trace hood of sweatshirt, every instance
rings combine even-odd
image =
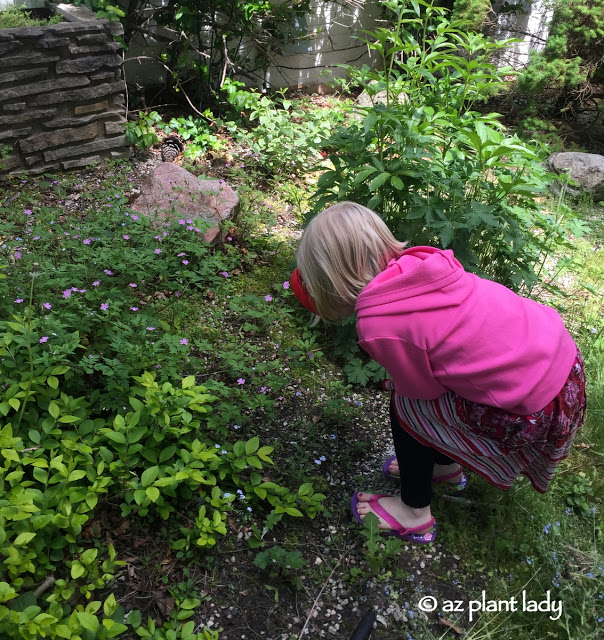
[[[445,292],[450,285],[457,282],[466,272],[450,250],[442,250],[432,247],[420,246],[407,249],[396,259],[391,260],[385,269],[366,286],[358,297],[355,309],[359,318],[377,315],[382,316],[399,314],[403,312],[409,313],[419,310],[426,311],[428,307],[438,308],[452,304]],[[459,290],[456,297],[456,303],[459,303]]]

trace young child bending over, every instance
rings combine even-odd
[[[305,229],[297,254],[298,267],[291,277],[292,288],[305,307],[328,321],[356,314],[359,342],[369,355],[385,368],[391,378],[384,386],[392,392],[390,414],[396,456],[384,462],[383,473],[388,479],[400,480],[400,497],[357,492],[352,496],[352,512],[359,522],[371,512],[378,516],[383,533],[418,543],[433,543],[438,529],[430,509],[432,485],[440,482],[455,494],[466,487],[465,466],[501,489],[509,489],[518,474],[525,474],[537,491],[544,494],[560,461],[568,456],[577,428],[582,424],[585,408],[585,382],[581,355],[556,310],[517,295],[504,286],[466,272],[451,251],[427,247],[405,248],[405,244],[396,240],[379,216],[357,203],[341,202],[317,215]]]

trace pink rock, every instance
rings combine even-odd
[[[157,167],[141,185],[141,194],[130,207],[132,210],[156,220],[187,219],[204,218],[212,227],[201,236],[205,242],[218,242],[220,238],[219,223],[227,219],[235,218],[239,210],[239,198],[232,188],[224,182],[214,179],[201,180],[178,165],[165,162]]]

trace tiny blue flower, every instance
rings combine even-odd
[[[234,426],[233,424],[233,427],[235,430],[240,429],[240,425],[235,424]]]
[[[319,459],[315,459],[314,462],[315,464],[319,465],[321,464],[321,460]]]
[[[532,565],[533,563],[533,559],[528,557],[527,556],[526,561],[528,565]]]
[[[302,396],[302,393],[298,391],[294,394],[297,396]]]
[[[589,572],[585,574],[588,578],[593,578],[596,576],[591,572]]]
[[[567,508],[565,511],[566,516],[567,515],[570,515],[572,513],[572,509],[571,508]]]
[[[333,440],[334,439],[336,439],[336,435],[334,434],[330,434],[330,438]]]
[[[549,532],[551,528],[552,525],[551,524],[547,524],[544,528],[543,530],[545,534],[549,534]]]
[[[251,512],[252,511],[252,507],[249,507],[248,505],[247,510],[247,511]]]
[[[225,498],[230,498],[231,496],[231,494],[227,492],[225,492],[224,495]]]
[[[326,461],[326,457],[324,456],[320,456],[319,460],[322,461]]]
[[[215,444],[215,448],[220,448],[221,445],[217,444]]]
[[[357,401],[354,402],[354,403],[357,407],[361,407],[362,406],[362,402],[357,400]]]
[[[227,454],[227,451],[223,449],[222,449],[220,453],[224,455]]]
[[[413,618],[415,614],[414,613],[412,610],[409,610],[408,613],[409,617],[412,618]]]

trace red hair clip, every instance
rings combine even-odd
[[[318,313],[314,301],[306,289],[298,268],[296,268],[292,273],[290,277],[290,284],[299,302],[308,310],[314,314],[318,315]]]

